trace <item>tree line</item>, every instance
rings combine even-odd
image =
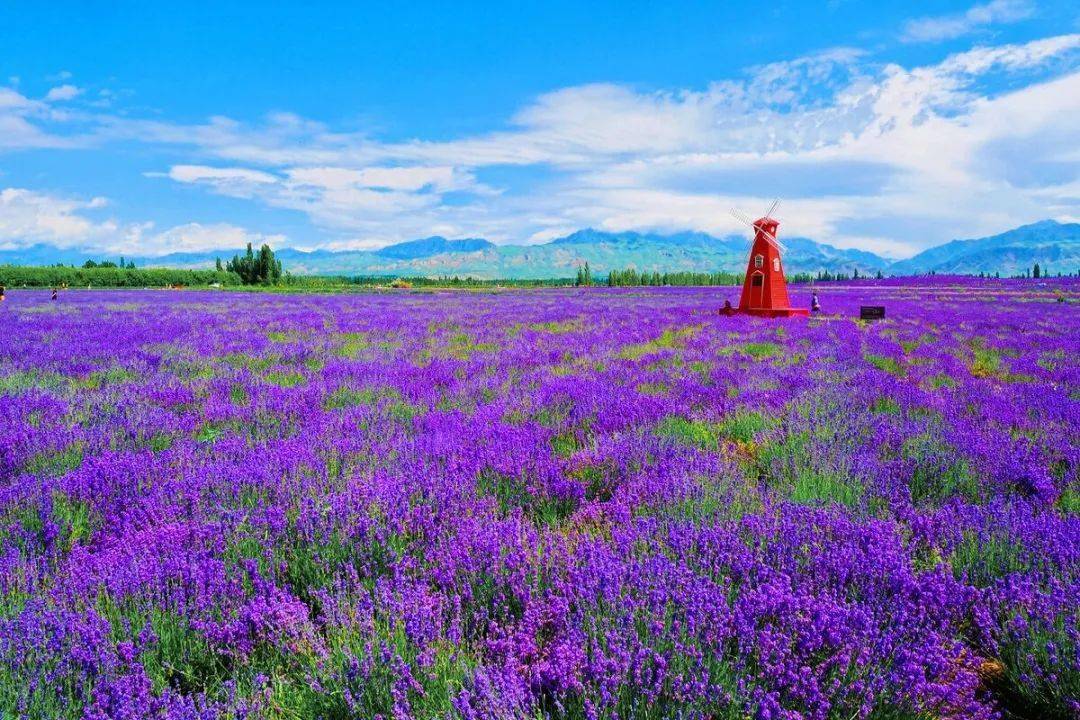
[[[107,269],[135,269],[135,265],[133,261],[125,262],[125,259],[121,256],[118,264],[108,260],[97,262],[91,259],[86,260],[82,267],[85,269],[102,268]]]
[[[720,271],[712,272],[701,272],[681,271],[675,272],[639,271],[633,268],[609,271],[604,285],[612,286],[715,286],[742,285],[745,274]],[[857,269],[850,274],[820,271],[815,274],[803,272],[786,275],[786,282],[793,284],[820,282],[842,281],[870,277],[866,275],[860,275]],[[578,272],[579,282],[575,284],[592,284],[587,264]],[[874,277],[880,280],[883,276],[879,270]]]
[[[479,288],[502,287],[555,287],[570,286],[576,284],[574,278],[516,279],[487,279],[446,275],[434,277],[424,276],[389,275],[377,275],[299,276],[286,273],[282,281],[285,286],[310,288],[314,289],[347,286],[370,287],[384,287],[396,284],[401,287],[434,288]]]
[[[737,285],[742,282],[743,275],[725,272],[702,272],[680,271],[675,272],[639,271],[634,268],[627,268],[620,270],[610,270],[604,283],[609,287],[622,286],[706,286]],[[587,271],[586,263],[585,284],[592,284],[591,276]]]
[[[9,287],[133,287],[279,285],[288,275],[283,273],[282,265],[268,245],[264,244],[256,254],[249,242],[245,254],[235,256],[224,265],[217,259],[213,270],[162,268],[136,268],[133,261],[127,261],[121,256],[119,263],[107,260],[97,261],[89,259],[80,267],[59,264],[52,266],[26,266],[6,265],[0,266],[0,284]]]
[[[215,284],[226,286],[236,286],[242,284],[241,278],[235,273],[210,270],[192,270],[188,269],[111,267],[28,266],[0,265],[0,284],[10,288],[19,287],[129,287],[204,286]]]

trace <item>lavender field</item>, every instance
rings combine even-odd
[[[0,320],[0,716],[40,718],[880,718],[1074,718],[1080,712],[1080,283],[935,279],[824,286],[825,318],[770,321],[716,314],[731,289],[583,289],[320,296],[149,291],[9,293]],[[887,321],[856,322],[859,304],[886,304]],[[794,302],[808,306],[808,290],[793,287]]]

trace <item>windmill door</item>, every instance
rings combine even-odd
[[[764,279],[764,274],[760,271],[755,271],[751,278],[751,296],[750,294],[751,307],[756,308],[763,307]]]

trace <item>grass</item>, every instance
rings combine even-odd
[[[984,502],[986,491],[964,457],[928,433],[924,433],[905,439],[900,455],[914,465],[908,484],[912,502],[917,505],[939,505],[952,498],[959,496],[972,503]]]
[[[323,407],[327,410],[338,410],[361,406],[379,407],[384,415],[396,422],[406,424],[426,412],[426,408],[409,402],[403,399],[396,389],[389,387],[372,388],[368,387],[354,388],[343,385],[323,398]]]
[[[262,718],[309,718],[393,717],[398,696],[408,701],[412,717],[432,720],[449,716],[453,710],[452,702],[466,682],[477,662],[467,651],[445,643],[437,644],[427,661],[421,664],[420,649],[409,637],[402,622],[376,620],[368,633],[349,627],[334,627],[325,636],[326,651],[321,657],[309,650],[291,651],[270,640],[261,640],[239,665],[233,655],[215,647],[181,616],[155,608],[147,613],[128,603],[119,603],[104,595],[98,602],[98,611],[108,620],[117,639],[127,639],[149,624],[156,640],[138,656],[157,693],[169,688],[187,694],[203,694],[214,700],[234,694],[241,698],[262,697]],[[382,661],[383,653],[402,659],[400,665]],[[425,667],[425,671],[412,670],[411,678],[402,677],[402,668]],[[370,663],[370,673],[357,672],[357,668]]]
[[[193,438],[198,442],[204,444],[212,444],[226,435],[228,430],[221,424],[207,422],[202,424],[196,431]]]
[[[87,542],[101,525],[101,521],[94,513],[89,503],[71,498],[63,492],[55,491],[52,498],[52,510],[53,522],[61,529],[56,542],[63,555],[67,554],[75,544]]]
[[[592,463],[584,465],[569,472],[570,477],[580,482],[584,487],[584,496],[587,501],[596,501],[605,502],[611,499],[617,484],[616,469],[609,463]]]
[[[249,394],[247,388],[240,384],[233,384],[230,388],[230,400],[234,405],[241,406],[246,406],[249,402]]]
[[[1056,502],[1057,507],[1065,516],[1075,516],[1080,515],[1080,483],[1072,483],[1064,488]]]
[[[927,379],[927,383],[930,389],[936,390],[944,387],[947,388],[951,388],[956,386],[956,381],[947,375],[939,373]]]
[[[675,329],[665,329],[658,338],[644,343],[626,345],[615,356],[620,359],[636,360],[669,349],[680,349],[684,347],[687,339],[693,336],[700,330],[702,326],[691,326]]]
[[[1050,352],[1043,353],[1037,361],[1037,364],[1044,369],[1052,372],[1058,369],[1062,361],[1066,359],[1066,352],[1062,349],[1058,349]]]
[[[637,516],[661,518],[676,522],[690,522],[696,525],[735,522],[748,515],[761,514],[765,509],[761,494],[748,483],[726,476],[699,476],[692,490],[674,499],[643,503],[634,511]]]
[[[903,377],[904,371],[898,360],[890,357],[871,353],[866,353],[863,358],[874,367],[878,369],[898,377]]]
[[[33,369],[24,371],[15,371],[0,378],[0,393],[9,394],[35,388],[56,390],[67,386],[70,382],[69,378],[57,373]]]
[[[570,429],[557,433],[552,437],[550,442],[555,455],[562,458],[569,458],[585,446],[578,432],[573,429]]]
[[[324,398],[323,403],[324,409],[331,410],[374,405],[379,397],[376,390],[366,388],[358,389],[342,386],[335,390]]]
[[[452,335],[447,346],[447,352],[451,358],[468,361],[476,354],[492,354],[498,351],[499,347],[497,344],[489,342],[477,342],[468,334],[463,332],[459,332]]]
[[[305,375],[297,371],[281,370],[269,372],[264,379],[271,384],[284,388],[289,388],[298,386],[306,383],[307,379]]]
[[[722,440],[746,443],[753,442],[758,435],[770,426],[769,421],[760,413],[749,411],[736,411],[719,422],[688,419],[682,416],[672,415],[664,418],[657,427],[655,432],[660,437],[672,439],[682,444],[705,450],[716,450]]]
[[[834,458],[816,457],[812,449],[812,439],[809,431],[790,432],[780,439],[765,446],[757,462],[757,466],[767,485],[776,489],[792,502],[808,505],[821,505],[838,504],[851,509],[858,509],[867,498],[863,485],[852,473],[845,461]],[[818,432],[828,432],[824,428]]]
[[[802,504],[813,505],[839,504],[849,508],[857,508],[864,497],[864,489],[861,483],[853,480],[850,476],[840,472],[831,472],[806,469],[797,473],[789,497],[791,501]]]
[[[741,410],[728,415],[720,422],[719,429],[721,436],[731,440],[747,443],[754,441],[758,435],[768,429],[772,424],[766,416],[754,411]]]
[[[391,402],[386,406],[386,410],[389,417],[397,422],[405,424],[411,423],[413,419],[423,414],[426,410],[421,406],[413,404],[403,400],[397,400]]]
[[[166,433],[155,433],[146,441],[146,445],[153,453],[162,452],[171,448],[175,440],[172,436]]]
[[[636,388],[639,393],[649,396],[665,396],[670,390],[670,386],[665,383],[659,382],[649,382],[638,384]]]
[[[525,479],[519,476],[512,476],[492,471],[484,471],[478,477],[476,483],[476,492],[479,497],[488,497],[494,499],[499,515],[508,516],[519,510],[527,517],[542,526],[559,526],[577,510],[577,501],[572,498],[559,498],[529,487]]]
[[[120,366],[113,366],[106,370],[96,371],[92,373],[84,379],[77,381],[76,386],[90,390],[97,390],[108,385],[120,384],[132,381],[137,378],[137,374]]]
[[[553,321],[533,323],[526,324],[524,327],[534,332],[561,335],[580,331],[585,327],[582,318],[574,318],[562,321]],[[518,328],[523,327],[519,325],[514,327]]]
[[[682,444],[706,450],[714,450],[718,447],[719,437],[717,425],[703,420],[690,420],[681,416],[668,416],[661,421],[656,430],[656,434],[661,437],[670,438]]]
[[[336,345],[333,351],[336,356],[351,359],[356,359],[361,353],[372,345],[369,341],[366,333],[356,332],[350,332],[348,333],[337,333],[333,336],[333,340]]]
[[[949,561],[956,579],[965,579],[968,583],[980,588],[986,588],[1010,574],[1024,572],[1032,569],[1028,554],[1022,544],[1000,533],[992,533],[987,537],[981,537],[973,531],[965,531],[960,541],[949,557]]]
[[[895,415],[901,414],[901,406],[897,401],[887,396],[880,396],[874,400],[870,410],[876,413],[881,413]]]
[[[777,343],[767,342],[754,342],[745,344],[741,346],[741,352],[756,360],[761,360],[778,356],[783,352],[782,346]]]
[[[298,342],[304,338],[304,332],[297,330],[287,330],[283,331],[271,331],[267,333],[267,339],[272,343],[278,344]]]
[[[231,353],[221,358],[222,362],[231,367],[239,369],[246,369],[252,372],[266,372],[281,362],[281,358],[278,354],[273,354],[262,356],[245,353]]]
[[[970,367],[970,371],[973,376],[983,378],[998,377],[1002,374],[1001,365],[1002,359],[1000,353],[994,349],[976,346],[973,349],[974,358]]]
[[[63,475],[80,467],[84,459],[85,444],[79,441],[58,450],[40,452],[32,456],[27,462],[24,468],[25,472],[41,477],[49,477]]]

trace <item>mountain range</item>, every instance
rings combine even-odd
[[[390,245],[376,250],[311,251],[283,248],[276,251],[286,270],[295,274],[417,276],[459,275],[480,278],[534,278],[571,277],[586,260],[595,275],[602,276],[609,270],[633,267],[641,271],[744,271],[749,244],[747,235],[716,237],[700,232],[685,232],[666,235],[584,229],[540,245],[498,245],[481,238],[449,239],[437,236]],[[872,252],[836,247],[804,237],[781,238],[786,248],[784,259],[788,273],[820,271],[894,275],[999,272],[1004,276],[1020,273],[1037,263],[1050,272],[1072,273],[1080,269],[1080,224],[1044,220],[989,237],[951,241],[902,260],[890,260]],[[34,265],[65,264],[81,265],[86,259],[104,260],[100,252],[40,245],[14,250],[0,250],[0,264]],[[216,251],[176,253],[157,257],[126,257],[140,267],[210,268],[217,256],[224,260],[239,252],[235,248]]]

